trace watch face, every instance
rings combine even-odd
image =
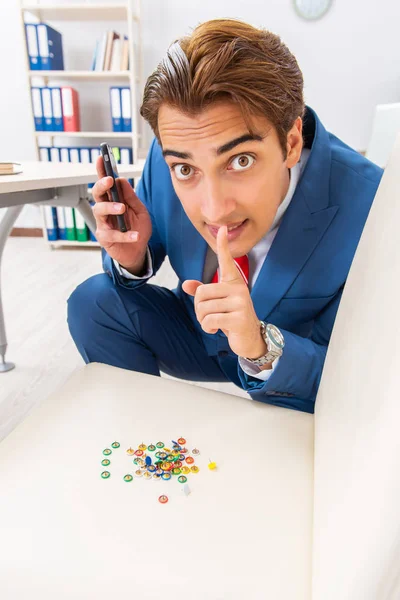
[[[279,348],[283,348],[284,346],[284,338],[282,334],[279,329],[275,326],[269,323],[266,327],[267,332],[270,337],[275,345]]]

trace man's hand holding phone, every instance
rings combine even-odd
[[[96,203],[93,207],[93,211],[96,221],[96,237],[101,246],[105,249],[109,256],[134,275],[141,275],[146,257],[147,245],[152,233],[151,218],[146,208],[137,196],[128,181],[123,178],[114,179],[117,187],[120,203],[113,202],[110,191],[114,184],[113,178],[106,175],[102,156],[98,156],[96,167],[99,179],[92,189],[92,194]],[[128,230],[123,233],[119,230],[116,220],[116,215],[124,215]]]

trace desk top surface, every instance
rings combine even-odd
[[[252,401],[195,386],[93,363],[76,372],[60,391],[45,401],[0,444],[0,517],[1,521],[0,582],[2,600],[25,600],[29,597],[44,600],[77,600],[118,598],[212,600],[262,600],[267,597],[282,600],[310,600],[313,472],[313,416]],[[135,478],[136,465],[125,450],[160,441],[169,444],[183,435],[189,454],[196,446],[201,454],[194,457],[201,471],[187,475],[191,493],[186,497],[175,475],[170,481]],[[112,448],[109,467],[102,466],[104,448]],[[165,505],[157,500],[163,493],[170,499]],[[112,477],[103,480],[100,472],[108,469]],[[218,464],[215,471],[207,468],[210,459]],[[128,483],[122,478],[129,473],[135,477]],[[116,450],[110,446],[115,440],[122,445]]]
[[[96,181],[98,177],[94,163],[85,164],[83,163],[62,163],[31,161],[26,161],[22,163],[23,172],[18,174],[0,176],[0,207],[2,203],[1,198],[1,194],[41,189],[64,186],[68,186],[91,183]],[[137,164],[131,165],[118,165],[118,171],[120,176],[128,178],[140,177],[144,167],[145,161],[141,160]]]

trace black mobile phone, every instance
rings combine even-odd
[[[113,185],[110,191],[111,193],[112,201],[118,203],[123,203],[123,200],[120,198],[116,181],[119,176],[115,159],[113,152],[111,148],[107,142],[105,142],[100,144],[100,148],[105,170],[107,176],[111,176],[113,179]],[[122,232],[128,231],[128,227],[125,218],[125,214],[117,214],[116,218],[119,230]]]

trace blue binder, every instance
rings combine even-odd
[[[111,110],[112,128],[113,132],[122,132],[121,103],[121,96],[119,87],[110,87],[110,102]]]
[[[58,238],[58,230],[57,217],[56,208],[49,206],[44,206],[45,222],[47,233],[48,240],[52,241],[56,241]]]
[[[80,148],[78,147],[70,147],[69,150],[69,161],[72,163],[79,163],[80,161]]]
[[[44,131],[52,131],[53,125],[53,114],[51,94],[51,90],[47,87],[41,88],[42,105],[43,109],[44,127]]]
[[[44,147],[39,147],[39,151],[40,161],[46,162],[50,162],[50,147],[42,146]]]
[[[37,24],[37,31],[39,54],[41,61],[41,70],[64,70],[64,65],[62,43],[62,34],[48,25],[43,23]]]
[[[122,132],[132,132],[132,125],[131,102],[131,93],[129,87],[120,87],[121,93],[121,103],[122,125]]]
[[[41,70],[41,60],[39,54],[37,33],[37,29],[35,24],[25,24],[25,30],[27,47],[27,51],[29,58],[29,62],[30,70]]]
[[[133,164],[133,155],[132,148],[128,147],[121,147],[120,150],[120,164]],[[128,180],[132,187],[134,187],[134,184],[133,179],[128,179]]]
[[[65,208],[61,206],[55,207],[57,218],[57,229],[58,227],[57,235],[57,239],[63,240],[67,239],[66,229]],[[61,162],[60,154],[61,148],[52,146],[49,150],[50,154],[50,161],[58,163]]]
[[[51,91],[52,113],[52,131],[64,131],[63,116],[62,108],[61,91],[61,87],[52,87],[48,89]]]
[[[39,87],[31,87],[32,106],[36,131],[44,131],[43,107],[42,106],[41,91]]]

